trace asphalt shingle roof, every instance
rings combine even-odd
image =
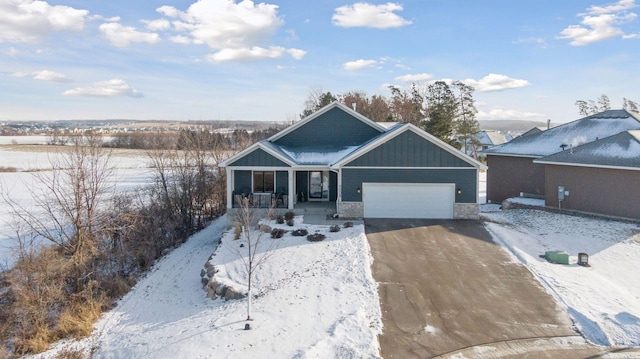
[[[580,146],[572,149],[568,149],[539,159],[533,162],[540,163],[547,163],[570,164],[592,166],[619,167],[630,168],[640,168],[640,130],[627,131]]]
[[[575,147],[629,130],[640,130],[640,115],[633,114],[625,110],[609,110],[555,127],[539,133],[519,137],[507,143],[482,151],[486,154],[520,156],[543,157],[562,151],[561,145],[565,145],[565,149]]]

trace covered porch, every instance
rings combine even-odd
[[[272,206],[278,209],[296,210],[332,210],[335,214],[338,189],[338,177],[337,173],[326,168],[235,168],[227,167],[227,209],[239,208],[242,200],[247,199],[252,208],[268,208]]]

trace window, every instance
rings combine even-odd
[[[274,192],[275,184],[274,175],[274,171],[253,171],[253,180],[254,192]]]

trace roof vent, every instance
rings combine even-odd
[[[352,105],[353,110],[356,111],[357,104],[355,103],[357,102],[353,102]]]

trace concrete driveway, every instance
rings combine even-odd
[[[510,357],[505,350],[511,348],[514,357],[557,357],[558,353],[554,348],[564,351],[571,348],[571,354],[564,357],[585,357],[602,351],[585,344],[573,329],[569,316],[552,298],[525,267],[513,261],[509,255],[492,241],[481,222],[445,220],[377,220],[365,220],[365,231],[371,247],[374,260],[372,268],[374,278],[379,284],[383,323],[383,333],[379,338],[383,358],[430,358],[438,356],[446,357],[456,354],[463,357]],[[581,343],[563,349],[558,343]],[[484,350],[488,356],[478,355]]]

